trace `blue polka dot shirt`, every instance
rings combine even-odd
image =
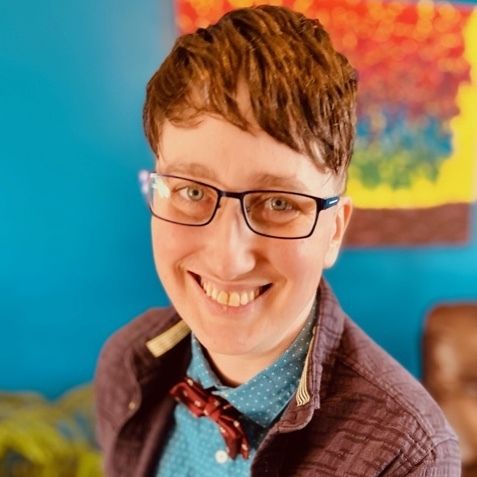
[[[216,424],[205,417],[197,418],[192,415],[186,406],[180,404],[175,407],[172,426],[157,469],[157,477],[236,477],[249,476],[251,464],[257,448],[268,430],[278,418],[294,394],[298,386],[308,349],[312,336],[315,314],[311,313],[303,329],[289,348],[279,357],[277,361],[245,383],[237,387],[224,386],[213,371],[198,340],[192,334],[192,358],[186,374],[214,394],[223,397],[242,413],[241,421],[250,445],[250,457],[245,460],[240,454],[233,460],[227,454],[224,441]]]

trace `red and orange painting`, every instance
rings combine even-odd
[[[344,53],[359,72],[358,134],[350,173],[347,193],[353,198],[356,209],[347,238],[348,246],[460,244],[469,240],[471,204],[477,200],[477,7],[466,4],[421,0],[416,2],[369,0],[281,0],[256,2],[244,0],[176,0],[176,16],[179,33],[186,33],[214,22],[227,10],[264,3],[286,6],[318,19],[329,32],[336,49]]]

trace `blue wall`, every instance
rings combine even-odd
[[[151,165],[151,157],[141,131],[141,113],[145,84],[169,49],[175,35],[172,9],[167,2],[118,0],[67,2],[60,0],[9,2],[0,0],[0,323],[0,388],[15,389],[30,388],[56,395],[72,385],[91,379],[98,350],[108,334],[149,305],[165,301],[153,269],[149,244],[148,215],[137,187],[137,170]]]
[[[425,315],[437,304],[444,302],[477,301],[477,204],[472,206],[472,240],[467,246],[394,249],[381,248],[369,250],[344,250],[338,263],[327,275],[341,301],[343,308],[380,344],[416,376],[420,376],[420,347]]]
[[[53,397],[72,386],[91,379],[100,346],[111,332],[148,307],[167,303],[154,273],[149,240],[149,217],[137,188],[137,170],[151,165],[151,156],[141,131],[141,110],[145,84],[170,47],[175,34],[172,9],[168,2],[147,0],[137,3],[124,0],[65,2],[59,0],[0,2],[0,389],[35,389]],[[348,312],[387,349],[415,374],[419,373],[419,340],[423,316],[432,304],[439,300],[477,299],[477,210],[474,206],[474,229],[472,245],[461,248],[346,250],[328,276]]]

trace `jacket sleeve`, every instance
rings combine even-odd
[[[118,430],[121,424],[130,413],[130,404],[133,392],[125,364],[127,353],[124,349],[120,334],[116,333],[104,345],[99,357],[94,380],[96,423],[96,438],[103,454],[103,462],[106,467],[113,461],[114,448]]]
[[[114,432],[114,417],[109,413],[110,402],[110,398],[112,391],[112,385],[110,375],[110,369],[111,355],[109,343],[108,342],[101,352],[97,365],[94,382],[95,398],[96,424],[96,439],[103,453],[108,454]]]
[[[412,469],[407,473],[401,475],[408,477],[461,477],[461,463],[459,447],[457,441],[453,439],[448,439],[435,446],[417,466]]]

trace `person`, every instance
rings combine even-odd
[[[448,303],[438,305],[429,313],[424,332],[423,347],[423,383],[442,409],[458,436],[460,444],[463,477],[477,477],[477,319],[477,303]]]
[[[153,250],[157,273],[172,304],[171,308],[149,310],[113,335],[101,351],[96,376],[98,439],[103,451],[106,476],[399,476],[458,476],[460,466],[457,440],[439,409],[422,387],[345,315],[321,273],[335,263],[353,207],[344,192],[355,132],[357,74],[344,56],[334,50],[328,35],[319,22],[285,8],[265,5],[231,11],[214,24],[178,38],[172,50],[148,83],[143,117],[146,135],[156,157],[154,172],[147,173],[144,185],[150,206]]]

